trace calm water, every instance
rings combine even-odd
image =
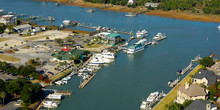
[[[207,23],[178,20],[174,19],[143,15],[140,15],[134,18],[125,17],[125,13],[106,11],[98,11],[94,13],[87,13],[88,8],[83,8],[71,6],[61,6],[57,7],[51,2],[42,2],[27,0],[0,0],[0,8],[4,9],[7,11],[12,11],[20,14],[39,15],[43,17],[53,16],[57,19],[54,23],[40,22],[40,24],[47,25],[51,24],[60,25],[64,19],[70,19],[87,24],[100,25],[110,27],[114,27],[119,30],[123,29],[128,32],[132,31],[135,32],[138,30],[147,29],[151,38],[159,32],[165,33],[169,38],[154,46],[150,46],[145,50],[132,56],[121,53],[123,52],[118,53],[115,63],[109,66],[104,67],[99,71],[94,79],[83,89],[78,88],[80,81],[79,77],[73,77],[68,84],[60,87],[55,86],[51,87],[62,90],[72,90],[73,95],[64,99],[58,109],[61,110],[132,110],[138,110],[142,100],[148,96],[152,91],[160,91],[169,92],[170,89],[167,85],[168,80],[176,78],[176,70],[183,68],[189,64],[191,58],[192,58],[199,54],[203,56],[209,55],[211,53],[215,53],[220,54],[220,31],[216,29],[219,23]]]

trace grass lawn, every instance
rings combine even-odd
[[[15,57],[9,56],[2,54],[0,54],[0,58],[1,60],[15,62],[19,61],[21,60]]]
[[[167,96],[163,98],[164,99],[160,101],[153,109],[154,110],[165,110],[165,105],[168,104],[169,104],[174,101],[177,95],[178,89],[180,87],[186,83],[186,82],[190,81],[192,75],[193,75],[197,72],[198,72],[199,69],[203,67],[200,65],[199,65],[193,69],[182,81],[169,92],[169,94],[167,94]]]
[[[41,35],[43,36],[32,37],[24,39],[30,41],[31,41],[43,38],[45,38],[46,41],[46,37],[49,37],[49,35]]]
[[[95,44],[86,45],[88,44],[84,45],[85,48],[98,48],[102,46],[104,44],[93,43]]]
[[[56,75],[50,78],[51,82],[53,82],[66,75],[71,72],[71,67],[69,70],[68,68],[65,72],[59,73]]]
[[[2,42],[10,39],[8,38],[0,38],[0,42]]]

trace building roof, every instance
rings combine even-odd
[[[148,2],[144,5],[159,5],[159,3],[150,3]]]
[[[108,34],[108,37],[119,37],[121,35],[117,33],[111,33],[113,34]]]
[[[199,73],[196,73],[193,78],[197,79],[201,79],[206,78],[208,81],[208,86],[209,86],[217,81],[218,77],[218,76],[215,75],[213,71],[207,70],[200,70]]]
[[[27,28],[31,28],[31,25],[27,24],[22,24],[24,25],[19,25],[14,27],[15,31],[16,30]]]
[[[198,85],[193,85],[195,84],[191,85],[190,85],[188,89],[185,89],[185,86],[181,86],[179,89],[179,91],[185,94],[190,97],[203,96],[207,94],[205,90],[205,89]]]
[[[54,55],[55,54],[50,55],[54,57],[61,56],[61,60],[67,60],[71,57],[73,57],[74,59],[75,55],[79,55],[82,59],[83,56],[81,55],[85,52],[82,50],[73,49],[69,51],[61,51]]]
[[[207,103],[208,104],[212,103],[211,102],[206,100],[207,101],[196,100],[192,102],[185,110],[206,110]],[[211,104],[211,108],[216,107],[217,107],[215,104]]]

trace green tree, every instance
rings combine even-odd
[[[46,40],[49,40],[50,39],[48,35],[46,38]]]
[[[39,99],[41,98],[38,96],[42,96],[40,95],[41,93],[41,87],[39,85],[33,84],[25,84],[20,94],[20,98],[22,99],[24,103],[31,104],[35,102]]]
[[[5,92],[1,92],[1,95],[0,93],[2,100],[3,98],[3,106],[4,104],[4,100],[6,97],[6,93]]]
[[[38,57],[37,56],[36,61],[39,61],[41,59]]]
[[[5,90],[5,83],[1,78],[0,80],[0,92],[6,91]]]
[[[6,47],[9,45],[6,43],[3,45]]]
[[[205,66],[206,67],[210,67],[215,64],[215,63],[211,57],[203,57],[202,60],[200,60],[199,64]]]

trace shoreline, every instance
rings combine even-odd
[[[118,12],[124,12],[126,13],[131,12],[135,13],[139,12],[148,11],[150,12],[145,12],[144,14],[152,16],[156,16],[161,17],[170,18],[184,20],[194,21],[205,22],[213,22],[220,23],[220,15],[216,15],[208,14],[209,15],[204,14],[192,13],[189,11],[183,11],[173,10],[169,11],[155,10],[150,10],[150,11],[146,8],[136,7],[138,8],[129,8],[126,6],[120,6],[107,4],[95,3],[84,2],[80,0],[73,2],[67,2],[70,0],[34,0],[37,1],[42,1],[55,2],[62,3],[63,5],[80,6],[78,7],[89,8],[101,8],[101,10],[113,11]]]

